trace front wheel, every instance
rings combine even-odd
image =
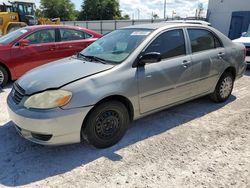
[[[91,144],[97,148],[106,148],[111,146],[117,143],[124,135],[125,134],[128,127],[129,120],[129,116],[128,111],[124,104],[118,101],[108,101],[103,103],[102,103],[94,108],[92,112],[90,112],[89,116],[88,116],[82,131],[82,137],[86,140]]]
[[[5,87],[8,82],[8,78],[9,78],[7,70],[1,66],[0,67],[0,86],[4,87],[4,85]]]
[[[216,86],[215,90],[210,96],[213,101],[218,102],[225,102],[230,96],[232,92],[234,84],[234,78],[231,72],[225,72],[221,77]]]

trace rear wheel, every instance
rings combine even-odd
[[[91,144],[97,148],[106,148],[111,146],[117,143],[124,135],[125,134],[128,127],[129,120],[129,116],[128,111],[124,104],[118,101],[109,101],[102,103],[94,108],[94,109],[89,115],[86,121],[84,126],[86,126],[82,131],[82,137],[86,140]]]
[[[8,82],[9,76],[7,71],[4,67],[0,66],[0,86],[4,87],[4,85],[5,87]]]
[[[231,72],[225,72],[221,77],[217,84],[217,85],[214,92],[210,95],[211,99],[216,102],[225,102],[230,96],[232,92],[234,84],[234,78]]]

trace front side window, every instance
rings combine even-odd
[[[155,52],[157,52],[161,54],[162,55],[162,59],[170,58],[183,55],[186,55],[185,40],[184,36],[183,31],[182,29],[176,29],[178,30],[174,30],[168,31],[158,36],[148,47],[145,51],[144,53]]]
[[[221,47],[221,44],[218,38],[216,37],[210,32],[206,30],[200,29],[188,29],[189,39],[190,37],[192,51],[193,53],[197,52],[202,51],[213,49],[219,47]]]
[[[47,43],[55,42],[55,30],[53,29],[48,29],[44,30],[38,31],[32,34],[25,38],[25,39],[29,41],[30,44],[34,44]]]
[[[96,41],[86,48],[80,53],[82,56],[89,57],[94,57],[101,58],[101,59],[114,64],[119,64],[123,62],[142,42],[153,30],[149,29],[140,29],[135,28],[133,29],[122,29],[116,30],[104,36]]]
[[[82,40],[88,38],[92,37],[91,36],[91,35],[82,31],[73,29],[60,29],[61,41],[67,41],[78,40]]]

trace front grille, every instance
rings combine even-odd
[[[16,83],[14,83],[13,88],[11,92],[12,96],[13,99],[16,104],[19,104],[23,98],[25,94],[25,90],[22,88]]]
[[[246,46],[246,56],[250,56],[250,46]]]

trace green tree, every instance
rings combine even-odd
[[[82,9],[80,13],[79,18],[81,20],[105,20],[120,19],[122,18],[120,9],[119,8],[119,0],[84,0],[82,4]]]
[[[43,14],[41,10],[40,9],[36,9],[35,14],[36,17],[43,17]]]
[[[44,17],[51,18],[55,18],[59,17],[62,21],[66,21],[75,20],[76,17],[75,12],[75,7],[71,0],[41,0],[40,3],[40,8]]]
[[[129,18],[131,17],[127,14],[123,16],[122,19],[127,20],[131,19]]]

